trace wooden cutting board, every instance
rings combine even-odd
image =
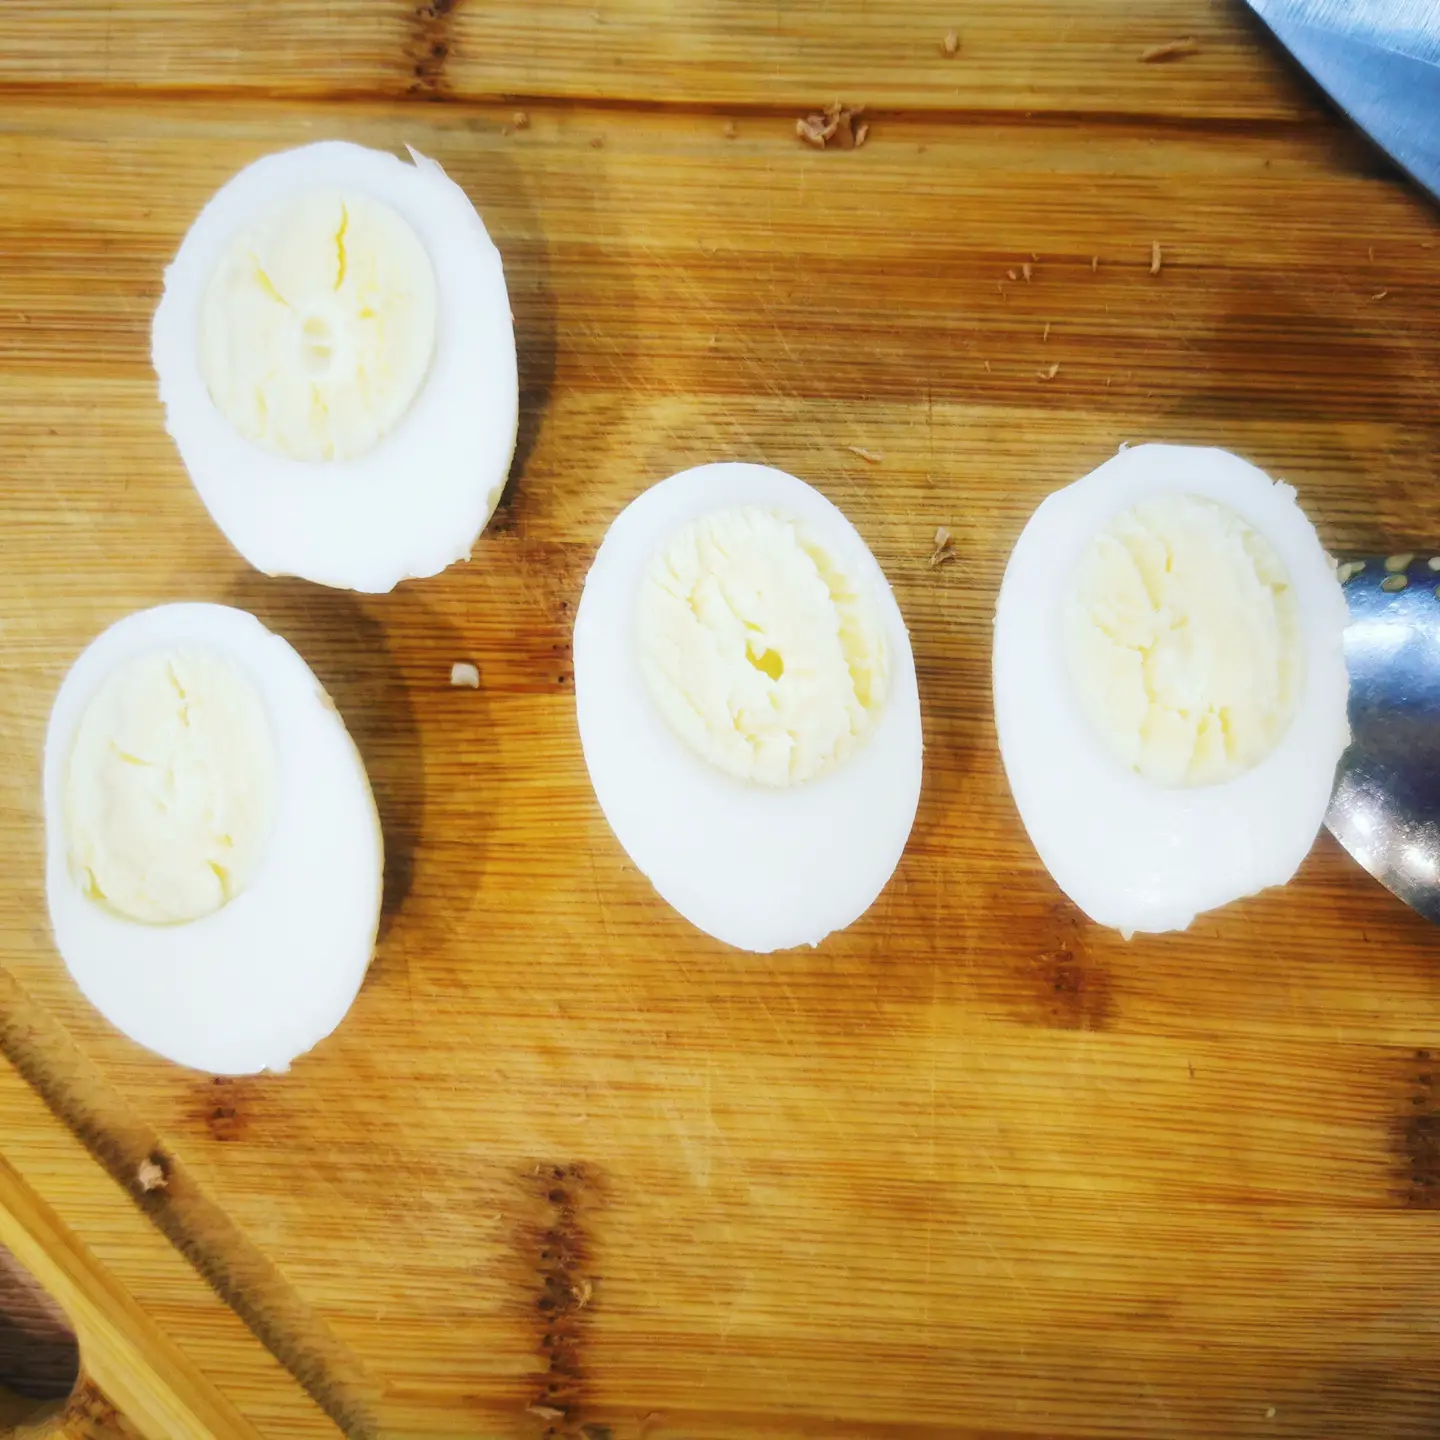
[[[726,1437],[1433,1436],[1440,1428],[1440,1024],[1438,936],[1322,838],[1294,884],[1198,920],[1188,933],[1127,942],[1084,922],[1028,847],[998,765],[988,683],[990,614],[1007,550],[1038,499],[1133,440],[1224,444],[1289,480],[1337,553],[1440,547],[1440,218],[1290,70],[1237,0],[791,0],[791,4],[356,0],[158,4],[8,0],[0,10],[0,742],[1,1235],[72,1310],[93,1381],[140,1434],[714,1440]],[[815,483],[853,518],[893,582],[914,641],[927,739],[925,789],[907,856],[870,914],[816,950],[760,958],[724,950],[671,914],[624,858],[592,800],[575,729],[569,637],[583,575],[608,521],[644,486],[687,465],[727,456],[776,463]],[[357,597],[250,572],[208,521],[163,431],[147,343],[163,267],[207,195],[246,161],[324,135],[435,155],[476,201],[506,258],[524,388],[519,453],[508,494],[470,564],[384,597]],[[116,1035],[82,1002],[50,947],[41,882],[40,745],[52,692],[92,635],[131,609],[181,598],[242,604],[296,644],[335,696],[370,766],[389,849],[384,931],[370,977],[342,1030],[286,1075],[221,1081],[161,1063]],[[836,98],[871,107],[863,150],[817,153],[796,142],[795,118]],[[1195,54],[1147,64],[1146,47],[1193,35]],[[170,1184],[142,1197],[137,1167],[158,1155]],[[954,532],[955,562],[929,564],[938,525]],[[479,665],[479,692],[449,686],[455,660]]]

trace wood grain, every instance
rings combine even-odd
[[[1439,1424],[1440,995],[1434,933],[1322,839],[1295,884],[1200,919],[1187,934],[1124,943],[1073,912],[1030,851],[1001,777],[989,709],[989,616],[1007,550],[1037,500],[1132,439],[1224,443],[1289,479],[1336,551],[1410,548],[1440,541],[1440,224],[1364,143],[1314,107],[1233,6],[1085,2],[934,9],[715,6],[662,24],[642,10],[453,8],[440,105],[407,98],[402,11],[280,10],[12,5],[0,12],[0,75],[25,80],[0,106],[0,739],[0,951],[0,1042],[50,1107],[6,1124],[40,1146],[63,1119],[113,1173],[157,1146],[176,1167],[172,1199],[150,1217],[351,1435],[669,1437],[1429,1436]],[[760,958],[729,953],[671,915],[624,859],[592,801],[574,726],[568,634],[583,574],[608,521],[646,484],[686,465],[723,456],[772,461],[816,483],[851,515],[894,583],[915,647],[928,745],[922,810],[898,876],[864,920],[815,951]],[[522,357],[522,446],[509,493],[470,565],[376,599],[251,574],[207,521],[163,432],[146,347],[163,266],[204,198],[246,160],[324,134],[433,153],[477,201],[505,256]],[[346,1025],[289,1075],[222,1082],[163,1065],[112,1033],[77,996],[50,948],[40,881],[39,749],[53,688],[86,640],[127,610],[179,597],[242,603],[295,643],[335,696],[371,768],[390,852],[386,915],[377,962]],[[791,105],[825,99],[863,74],[881,111],[864,151],[815,154],[795,143]],[[258,1430],[228,1348],[218,1334],[194,1360]],[[1133,52],[1180,30],[1203,38],[1195,58],[1143,67]],[[529,128],[507,134],[514,103],[481,103],[501,87],[528,99]],[[955,532],[958,562],[928,566],[936,524]],[[456,659],[479,665],[478,692],[448,685]],[[134,1295],[148,1268],[111,1263],[86,1241]],[[952,25],[965,39],[954,62],[931,54]],[[48,1201],[75,1230],[78,1200]]]
[[[798,0],[779,6],[732,0],[676,7],[659,0],[560,0],[541,6],[513,0],[303,0],[186,0],[179,4],[137,0],[8,0],[0,13],[0,83],[173,91],[242,90],[289,97],[397,97],[464,102],[514,98],[694,107],[813,108],[839,96],[885,111],[981,111],[1140,114],[1192,120],[1288,121],[1317,114],[1313,96],[1259,40],[1261,28],[1242,4],[1205,0],[1153,0],[1142,8],[1122,0],[967,0],[921,0],[905,6]],[[1177,38],[1195,38],[1196,53],[1168,64],[1143,63],[1146,50]],[[960,50],[949,58],[942,42],[953,31]]]

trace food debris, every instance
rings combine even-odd
[[[951,30],[944,37],[940,44],[941,53],[948,58],[952,58],[958,53],[960,46],[959,39],[955,31]]]
[[[452,666],[450,674],[450,684],[454,686],[474,689],[478,689],[480,680],[478,668],[471,662],[455,662]]]
[[[846,449],[871,464],[877,464],[882,462],[884,458],[883,453],[871,450],[865,447],[857,445],[847,445]]]
[[[595,149],[603,148],[605,144],[605,140],[603,135],[598,135],[589,140],[590,148]]]
[[[1095,255],[1091,257],[1091,267],[1092,273],[1098,272],[1099,264],[1099,256]]]
[[[934,568],[959,558],[953,548],[953,536],[947,527],[941,526],[935,532],[933,551],[929,559],[929,565]]]
[[[1413,552],[1406,552],[1391,555],[1384,560],[1384,567],[1388,573],[1396,573],[1406,571],[1415,558]]]
[[[1370,263],[1374,263],[1374,250],[1373,246],[1367,246],[1367,257]]]
[[[1013,268],[1006,271],[1006,278],[1012,281],[1016,281],[1019,277],[1018,272]]]
[[[1037,372],[1039,378],[1046,381],[1053,380],[1058,373],[1060,367],[1058,362],[1052,362],[1049,366],[1043,368]]]
[[[576,1301],[576,1310],[584,1309],[590,1301],[593,1291],[592,1281],[583,1278],[579,1285],[572,1288],[572,1294]]]
[[[140,1161],[136,1173],[136,1180],[141,1192],[146,1194],[165,1189],[168,1184],[168,1177],[162,1164],[153,1156],[148,1156]]]
[[[723,128],[723,134],[726,139],[735,139],[738,135],[738,126],[734,120],[727,120]]]
[[[854,144],[856,149],[861,148],[867,141],[870,128],[869,122],[861,122],[855,127]]]
[[[1149,47],[1141,52],[1140,59],[1143,63],[1156,63],[1184,57],[1196,53],[1200,47],[1198,41],[1192,36],[1161,43]]]
[[[1277,1412],[1275,1406],[1271,1405],[1266,1408],[1265,1415],[1265,1419],[1274,1419]]]
[[[984,368],[987,373],[991,373],[991,365],[988,360],[984,360],[983,363]]]
[[[1051,329],[1051,322],[1047,321],[1044,326],[1042,337],[1042,343],[1047,342]]]
[[[826,149],[833,140],[837,148],[848,150],[862,146],[869,131],[869,124],[861,124],[857,133],[853,123],[864,113],[864,106],[848,107],[837,101],[826,107],[824,112],[806,116],[796,121],[796,134],[801,141],[817,149]]]
[[[1372,302],[1385,299],[1390,293],[1388,289],[1381,289],[1370,297]]]
[[[527,112],[523,111],[515,111],[512,119],[512,123],[515,130],[523,130],[529,127],[530,123],[530,119]]]
[[[1149,272],[1152,276],[1161,273],[1163,258],[1161,246],[1157,240],[1151,244],[1151,258]]]
[[[542,1404],[533,1404],[526,1407],[527,1412],[547,1421],[558,1421],[566,1418],[566,1412],[558,1407]]]
[[[1033,274],[1033,265],[1029,262],[1024,262],[1021,267],[1022,277],[1027,284],[1032,280]]]

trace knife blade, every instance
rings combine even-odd
[[[1440,200],[1440,0],[1247,0],[1253,10],[1338,105],[1431,195]]]

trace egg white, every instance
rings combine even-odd
[[[1009,558],[996,609],[993,662],[996,723],[1005,771],[1023,823],[1041,859],[1062,890],[1092,919],[1127,932],[1185,929],[1197,914],[1290,879],[1312,846],[1328,805],[1337,763],[1349,739],[1343,636],[1348,612],[1330,560],[1289,487],[1230,453],[1217,449],[1149,444],[1124,450],[1088,476],[1050,495],[1032,515]],[[1249,771],[1220,784],[1171,789],[1159,787],[1126,768],[1111,754],[1083,712],[1067,671],[1061,619],[1073,574],[1085,545],[1114,515],[1144,499],[1168,493],[1198,495],[1230,508],[1267,539],[1285,566],[1298,602],[1305,667],[1304,687],[1290,724],[1274,749]]]
[[[248,562],[267,575],[294,575],[339,588],[384,593],[405,578],[429,576],[466,557],[497,505],[513,455],[518,419],[518,372],[512,319],[500,256],[469,199],[437,163],[411,149],[412,162],[346,142],[328,141],[265,157],[242,170],[213,196],[190,229],[169,269],[152,328],[152,356],[168,426],[197,490],[219,527]],[[256,215],[308,191],[322,189],[363,192],[388,204],[408,222],[430,255],[440,299],[435,349],[427,378],[403,419],[368,452],[346,460],[308,463],[271,452],[243,437],[213,403],[201,370],[199,309],[211,277],[232,239]]]
[[[908,633],[886,578],[858,533],[838,509],[803,481],[767,466],[721,462],[685,471],[653,486],[627,507],[610,527],[587,578],[574,625],[574,659],[577,714],[584,755],[599,804],[622,847],[663,898],[691,923],[728,944],[757,953],[814,944],[862,916],[885,886],[902,855],[918,805],[922,768],[922,739],[918,692]],[[791,516],[806,526],[848,574],[869,587],[882,626],[889,657],[889,689],[878,725],[862,749],[825,776],[783,789],[745,783],[706,763],[674,734],[649,696],[637,648],[637,604],[653,554],[686,523],[718,509],[753,505]]]
[[[134,613],[103,632],[77,659],[56,695],[47,732],[44,761],[47,898],[56,946],[82,992],[109,1021],[135,1041],[170,1060],[218,1075],[282,1069],[333,1031],[352,1004],[373,953],[380,912],[384,852],[378,818],[362,760],[330,699],[299,654],[247,612],[210,604],[176,604]],[[247,673],[263,701],[277,757],[276,810],[269,846],[244,891],[213,913],[183,924],[151,925],[128,921],[86,895],[69,864],[64,818],[66,771],[77,728],[89,702],[116,667],[147,651],[199,647],[223,654]]]

